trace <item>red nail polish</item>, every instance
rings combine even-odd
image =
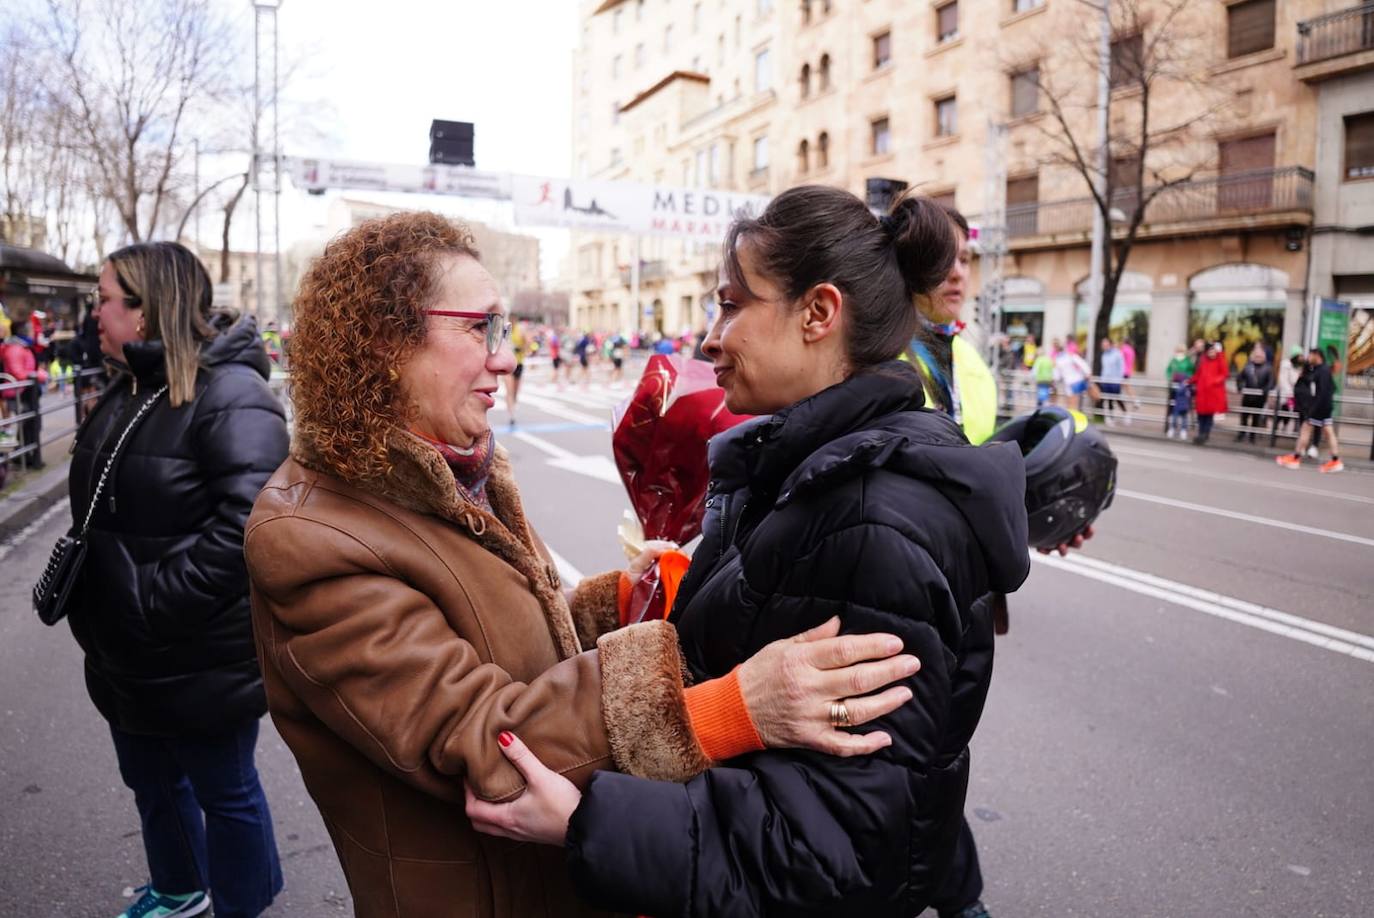
[[[508,747],[512,744],[514,738],[513,734],[507,731],[503,731],[498,735],[498,740],[501,746]]]

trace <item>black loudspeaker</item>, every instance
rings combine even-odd
[[[473,149],[474,139],[474,127],[472,123],[435,120],[431,123],[429,159],[430,164],[449,164],[471,166],[475,164]]]
[[[908,183],[901,180],[877,177],[866,178],[866,203],[869,208],[882,213],[888,213],[895,199],[908,187]]]

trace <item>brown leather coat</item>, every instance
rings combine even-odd
[[[308,444],[299,443],[259,496],[245,532],[255,633],[271,712],[331,833],[360,917],[586,915],[569,886],[561,849],[518,844],[477,834],[464,815],[464,780],[486,799],[509,800],[524,788],[519,774],[502,758],[495,740],[500,730],[514,729],[547,765],[583,785],[594,770],[612,768],[649,777],[683,780],[709,765],[690,729],[682,698],[683,676],[675,633],[665,622],[641,625],[601,636],[596,651],[580,652],[614,621],[615,574],[585,581],[568,605],[547,550],[527,524],[504,451],[498,451],[488,485],[492,514],[460,500],[450,470],[436,451],[412,435],[396,433],[390,447],[392,471],[385,480],[351,484],[319,470]]]

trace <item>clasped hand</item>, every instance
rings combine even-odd
[[[769,644],[740,666],[738,676],[742,697],[761,739],[770,748],[806,748],[839,756],[870,754],[891,745],[891,736],[880,730],[863,734],[836,728],[830,721],[830,703],[842,700],[852,726],[866,724],[891,712],[913,698],[910,687],[892,684],[917,674],[920,664],[914,656],[900,653],[904,646],[898,637],[888,634],[838,635],[840,622],[834,617],[822,625],[794,637]],[[569,821],[582,795],[568,779],[546,767],[516,735],[504,731],[499,738],[501,750],[526,780],[526,791],[514,801],[497,804],[478,799],[469,786],[466,790],[466,812],[477,831],[520,841],[560,845],[565,841]]]

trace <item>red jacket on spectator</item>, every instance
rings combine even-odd
[[[19,381],[25,381],[36,377],[42,382],[47,383],[47,371],[40,367],[32,348],[21,339],[13,337],[0,346],[0,361],[3,365],[3,372]],[[18,390],[8,389],[0,393],[6,399],[17,398]]]
[[[1212,415],[1225,413],[1227,409],[1227,397],[1226,386],[1229,375],[1224,354],[1220,353],[1212,354],[1208,353],[1202,357],[1194,374],[1193,381],[1196,389],[1195,410],[1198,415]]]

